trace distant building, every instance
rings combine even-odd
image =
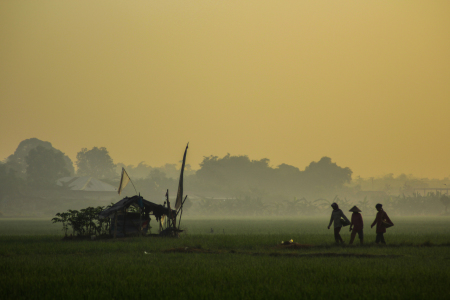
[[[34,217],[53,216],[58,212],[62,212],[72,208],[77,210],[88,207],[105,206],[116,202],[122,198],[118,195],[116,187],[91,177],[63,177],[56,181],[57,185],[61,187],[55,189],[31,190],[27,189],[22,191],[13,197],[5,198],[0,204],[0,211],[6,216],[23,216]]]
[[[103,182],[97,179],[92,177],[85,176],[83,177],[64,177],[57,180],[57,185],[61,186],[66,187],[73,191],[99,192],[113,192],[117,193],[117,188],[109,184]]]

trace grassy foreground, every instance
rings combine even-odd
[[[450,218],[392,218],[396,225],[386,233],[387,246],[376,246],[371,243],[375,238],[374,230],[369,229],[372,218],[366,217],[365,222],[365,246],[346,246],[334,246],[332,230],[327,230],[328,218],[214,219],[185,219],[183,223],[188,231],[177,239],[163,238],[140,238],[94,241],[63,241],[60,225],[46,220],[0,219],[0,291],[2,299],[113,299],[136,298],[177,299],[282,299],[292,297],[306,299],[448,299],[450,292]],[[298,243],[314,245],[308,248],[294,249],[280,247],[279,243],[291,239]],[[342,234],[345,241],[349,240],[348,229],[344,228]]]

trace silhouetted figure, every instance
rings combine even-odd
[[[376,244],[383,243],[381,244],[386,244],[384,237],[384,233],[386,232],[386,228],[383,225],[383,221],[385,221],[390,224],[393,225],[392,221],[389,218],[387,214],[383,209],[382,204],[378,204],[375,206],[378,212],[374,221],[371,226],[371,229],[376,223]]]
[[[349,244],[352,244],[355,238],[357,233],[360,240],[360,244],[363,244],[363,219],[361,213],[360,215],[361,210],[356,206],[354,206],[348,211],[353,212],[351,219],[350,229],[351,233],[351,238]]]
[[[210,233],[214,233],[213,229],[212,227]]]
[[[344,242],[341,237],[340,235],[340,231],[343,225],[342,226],[341,220],[341,216],[346,222],[351,223],[348,219],[344,214],[341,209],[340,210],[337,203],[332,203],[331,206],[333,209],[331,216],[330,222],[328,226],[329,230],[331,226],[334,221],[334,235],[336,243],[337,244],[341,243],[343,244]]]

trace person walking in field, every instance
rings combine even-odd
[[[384,221],[389,225],[387,226],[392,226],[394,225],[390,219],[389,218],[387,214],[383,209],[381,204],[376,204],[376,208],[378,212],[374,221],[371,226],[372,229],[375,224],[376,226],[376,244],[383,243],[381,244],[386,244],[384,237],[384,233],[386,232],[386,228],[382,221]]]
[[[337,244],[341,243],[343,244],[344,242],[341,237],[340,235],[340,231],[343,225],[341,221],[341,217],[342,218],[349,224],[350,222],[346,216],[344,214],[341,209],[340,210],[337,203],[332,203],[331,206],[333,209],[331,216],[330,222],[328,226],[329,230],[331,226],[334,221],[334,235],[336,243]]]
[[[357,234],[360,240],[360,244],[363,244],[363,219],[361,213],[360,215],[361,210],[356,206],[354,206],[348,211],[353,212],[351,219],[351,223],[350,226],[351,236],[349,244],[352,244]]]

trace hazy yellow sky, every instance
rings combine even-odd
[[[115,163],[136,164],[142,161],[154,166],[181,161],[185,145],[189,140],[188,162],[196,169],[204,156],[247,155],[252,159],[269,158],[273,166],[285,163],[302,168],[326,155],[341,166],[350,167],[356,176],[379,176],[389,173],[442,178],[450,175],[450,1],[210,1],[110,1],[6,1],[0,1],[0,161],[13,153],[20,141],[33,137],[50,142],[74,160],[80,148],[107,147]]]

